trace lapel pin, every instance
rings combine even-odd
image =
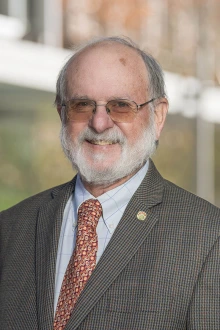
[[[141,221],[144,221],[146,219],[147,215],[144,211],[139,211],[137,214],[137,219]]]

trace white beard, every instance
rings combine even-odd
[[[118,181],[118,180],[127,176],[135,172],[142,167],[149,157],[153,154],[156,149],[157,144],[156,141],[156,133],[154,123],[153,114],[151,114],[148,127],[143,129],[143,132],[140,137],[133,145],[129,145],[126,138],[121,131],[116,125],[112,128],[107,130],[101,134],[97,134],[95,131],[88,127],[79,135],[77,142],[73,142],[67,128],[63,123],[60,134],[61,145],[65,154],[70,161],[74,169],[78,171],[83,180],[94,185],[102,185],[107,186]],[[101,171],[100,168],[95,166],[96,162],[100,162],[104,160],[106,154],[102,153],[97,154],[93,153],[89,155],[92,160],[92,165],[87,162],[83,148],[83,142],[86,140],[100,140],[116,142],[120,144],[121,148],[121,154],[120,159],[116,161],[112,166],[104,167]]]

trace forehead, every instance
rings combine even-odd
[[[136,50],[124,45],[116,43],[104,43],[93,46],[91,46],[85,49],[75,57],[69,66],[67,72],[67,88],[69,92],[71,89],[84,90],[97,88],[95,90],[106,89],[118,89],[120,85],[120,90],[122,93],[127,89],[140,89],[141,86],[146,91],[148,83],[148,76],[147,69],[143,60],[139,53]]]

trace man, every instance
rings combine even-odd
[[[56,106],[62,122],[61,136],[62,148],[79,174],[72,181],[36,195],[1,213],[0,217],[1,233],[1,274],[0,301],[1,312],[0,329],[45,330],[51,329],[80,330],[89,329],[110,330],[117,329],[132,330],[136,329],[163,330],[173,329],[214,330],[220,329],[219,247],[220,211],[209,203],[187,192],[162,178],[149,158],[154,151],[166,118],[168,103],[166,98],[162,71],[156,61],[127,39],[115,38],[104,38],[92,42],[78,50],[70,59],[61,71],[57,84]]]

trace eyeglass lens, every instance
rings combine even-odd
[[[94,101],[85,99],[73,99],[68,101],[66,107],[67,115],[67,119],[70,121],[81,122],[85,122],[89,121],[96,109],[96,105]],[[106,110],[108,114],[113,121],[120,122],[131,122],[133,119],[137,110],[137,106],[134,101],[124,100],[117,99],[119,100],[115,100],[109,101],[106,105]]]

